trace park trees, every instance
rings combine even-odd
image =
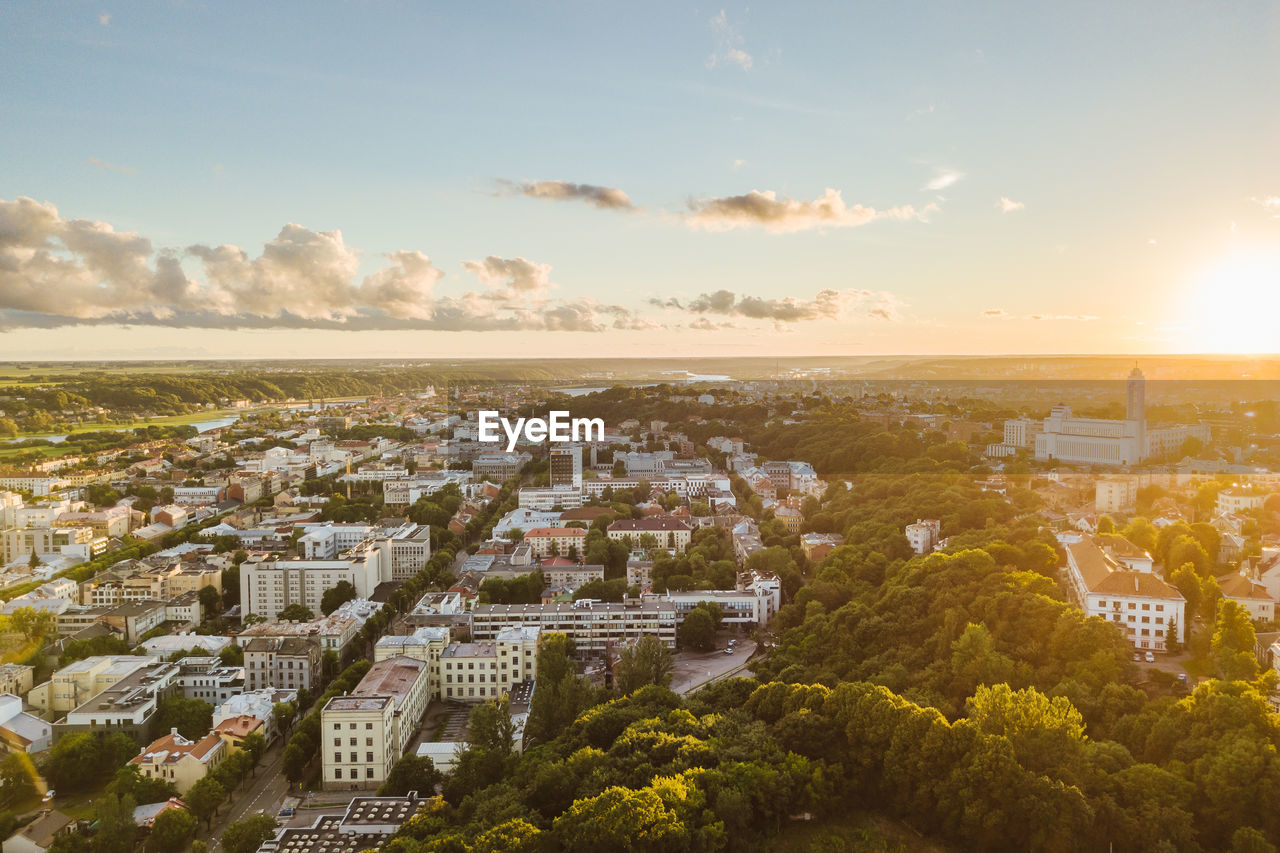
[[[614,687],[620,694],[627,695],[647,685],[654,684],[665,688],[670,684],[674,668],[674,661],[670,650],[657,638],[651,635],[645,635],[631,645],[624,648],[619,654],[619,658],[614,668]]]

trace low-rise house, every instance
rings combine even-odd
[[[1247,610],[1252,620],[1269,622],[1275,618],[1275,601],[1263,585],[1239,573],[1233,573],[1218,577],[1217,581],[1224,598],[1237,602]]]
[[[47,853],[52,847],[58,837],[72,834],[75,830],[75,821],[58,810],[47,810],[39,813],[36,818],[24,826],[3,842],[3,853]]]
[[[211,732],[195,742],[184,737],[173,728],[170,733],[152,742],[129,762],[145,777],[155,779],[162,779],[173,784],[181,796],[221,763],[229,753],[229,746],[218,734]]]
[[[311,690],[319,680],[322,655],[319,643],[312,638],[292,637],[255,637],[244,645],[246,684],[248,690],[256,690],[265,688],[304,689]]]
[[[16,752],[37,753],[50,747],[52,740],[52,727],[48,722],[24,711],[22,700],[19,696],[4,692],[0,697],[0,745],[6,752]]]

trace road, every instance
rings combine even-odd
[[[229,824],[243,819],[261,810],[266,814],[275,817],[288,788],[288,783],[283,774],[282,767],[283,748],[279,740],[267,752],[256,770],[256,776],[252,777],[244,787],[237,789],[230,807],[225,806],[203,837],[210,851],[220,851],[220,835]]]
[[[683,695],[714,681],[742,673],[756,649],[755,641],[742,639],[738,641],[734,654],[725,654],[723,647],[711,652],[700,653],[692,652],[681,652],[676,655],[671,689],[678,694]]]

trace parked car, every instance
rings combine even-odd
[[[278,813],[279,816],[288,817],[294,816],[296,812],[295,808],[290,807],[286,807],[281,809]]]
[[[1134,652],[1133,657],[1133,661],[1138,662],[1142,660],[1141,654],[1138,652]]]
[[[1151,651],[1146,651],[1145,658],[1146,662],[1151,663],[1155,663],[1155,657]]]

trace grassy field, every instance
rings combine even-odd
[[[886,817],[860,812],[853,812],[838,818],[792,823],[775,838],[769,848],[776,853],[948,853],[950,848],[921,837],[908,826]]]
[[[0,460],[11,458],[34,452],[44,458],[52,458],[78,452],[78,448],[74,446],[64,446],[60,444],[52,446],[26,447],[11,447],[0,445]]]

